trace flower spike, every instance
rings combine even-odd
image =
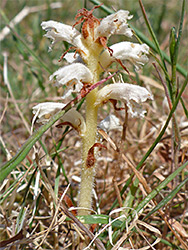
[[[99,5],[90,10],[84,9],[80,9],[75,18],[75,22],[72,26],[52,21],[42,22],[42,27],[46,32],[46,37],[52,39],[52,46],[60,41],[65,41],[70,44],[69,49],[63,52],[60,61],[65,58],[68,64],[56,71],[50,76],[50,80],[53,80],[58,87],[61,86],[65,91],[62,98],[70,97],[71,93],[77,93],[76,98],[71,101],[64,107],[65,104],[59,104],[48,103],[35,106],[33,110],[35,117],[39,116],[39,121],[43,122],[47,120],[60,109],[64,108],[66,112],[62,117],[58,127],[67,124],[72,126],[78,131],[82,141],[82,161],[80,191],[78,206],[82,208],[78,211],[78,215],[88,215],[92,205],[92,194],[95,172],[95,164],[97,156],[95,151],[95,147],[101,148],[105,146],[98,142],[97,130],[98,112],[98,108],[106,102],[111,101],[116,109],[121,110],[123,107],[116,107],[116,103],[120,101],[124,103],[123,108],[126,108],[132,116],[144,116],[145,111],[141,109],[141,104],[152,97],[148,90],[142,87],[126,83],[116,83],[108,85],[99,90],[97,87],[114,76],[117,72],[109,76],[105,79],[99,79],[103,71],[108,72],[108,67],[114,62],[120,64],[129,75],[129,71],[125,63],[128,61],[133,63],[137,69],[148,61],[147,55],[149,52],[149,47],[144,44],[136,44],[129,42],[122,42],[108,47],[108,39],[113,35],[123,35],[131,38],[133,34],[127,22],[133,17],[125,10],[120,10],[100,20],[93,16],[93,10],[102,6]],[[111,129],[121,129],[118,119],[113,116],[109,116],[99,126],[98,133],[106,139],[115,150],[119,150],[107,134]],[[73,106],[80,101],[85,97],[85,120],[82,116]],[[75,25],[82,23],[81,33],[75,27]],[[75,49],[75,53],[68,53],[71,49]],[[73,108],[68,111],[68,106]]]

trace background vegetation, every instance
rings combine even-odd
[[[94,234],[99,231],[109,222],[110,212],[114,211],[112,217],[119,219],[112,225],[113,235],[106,229],[98,237],[106,249],[113,249],[109,241],[113,239],[114,244],[123,239],[122,247],[126,249],[147,247],[151,248],[150,244],[161,237],[161,241],[152,249],[188,249],[188,198],[187,194],[188,164],[188,91],[187,85],[188,57],[188,25],[187,4],[185,4],[185,11],[180,45],[176,47],[177,58],[173,62],[178,63],[174,81],[171,76],[175,71],[170,61],[163,60],[159,50],[151,48],[150,62],[137,73],[131,65],[126,65],[135,82],[140,85],[145,87],[153,93],[154,101],[146,104],[147,114],[145,119],[129,118],[126,139],[123,143],[123,157],[111,147],[108,140],[105,144],[108,150],[102,150],[98,161],[93,208],[100,216],[89,216],[81,219],[92,226],[91,230]],[[65,214],[70,217],[66,209],[77,204],[81,160],[80,156],[81,146],[77,132],[67,127],[59,128],[54,126],[46,132],[29,152],[23,161],[19,163],[2,183],[1,190],[1,221],[0,230],[1,246],[10,249],[76,249],[75,231],[79,231],[84,235],[88,235],[88,229],[83,233],[80,222],[67,220]],[[70,0],[63,1],[40,0],[2,0],[1,5],[1,29],[0,33],[1,47],[0,67],[1,101],[1,151],[0,162],[6,162],[15,155],[29,137],[32,130],[36,130],[40,125],[32,125],[32,106],[45,101],[61,101],[61,94],[49,81],[49,75],[66,62],[57,62],[68,44],[56,45],[52,52],[48,53],[49,40],[45,38],[40,25],[43,20],[54,20],[72,25],[78,9],[85,7],[91,9],[96,1]],[[143,0],[146,13],[159,44],[162,52],[169,56],[169,43],[171,28],[175,27],[178,36],[181,17],[183,1]],[[144,42],[149,44],[154,41],[145,20],[138,0],[126,0],[112,1],[108,0],[102,2],[111,10],[127,9],[134,17],[130,22],[130,26],[143,34],[148,38]],[[110,111],[118,115],[123,125],[125,114],[115,112],[109,103],[100,111],[99,121],[103,119]],[[7,19],[10,21],[18,14],[23,17],[12,29],[7,35],[4,29]],[[171,97],[165,93],[165,89],[170,93],[171,87],[176,89],[170,101],[176,113],[170,114],[168,102],[164,96]],[[113,131],[108,135],[119,147],[121,139],[121,131]],[[9,86],[3,76],[5,52],[8,58],[7,62]],[[100,8],[94,11],[95,16],[99,18],[106,16],[107,12]],[[115,35],[109,43],[120,41]],[[125,81],[130,82],[130,78],[123,74]],[[100,249],[96,243],[91,249]],[[120,207],[126,207],[120,211],[114,210]],[[61,201],[62,195],[66,190],[66,194]],[[139,215],[139,221],[134,215]],[[21,13],[24,8],[26,14]],[[121,40],[126,40],[122,35]],[[123,215],[127,217],[117,218]],[[140,172],[135,169],[136,165]]]

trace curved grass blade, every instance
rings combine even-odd
[[[64,115],[65,111],[66,110],[62,110],[52,117],[49,122],[48,122],[42,126],[31,136],[29,138],[25,143],[14,157],[10,160],[1,166],[0,171],[1,173],[0,178],[0,182],[2,182],[7,176],[27,155],[32,147],[47,130],[58,120]]]
[[[26,173],[21,174],[23,175],[17,177],[17,178],[5,191],[5,192],[0,194],[0,205],[4,202],[5,198],[6,200],[8,196],[17,188],[17,184],[24,175]]]
[[[141,0],[139,0],[139,2],[142,12],[143,16],[145,20],[145,22],[147,26],[151,36],[153,40],[156,47],[158,53],[161,59],[161,60],[163,63],[164,68],[166,69],[166,67],[163,55],[160,48],[158,41],[152,28],[148,19],[143,5]]]
[[[164,188],[166,187],[168,183],[174,179],[187,165],[188,167],[188,161],[187,161],[170,175],[160,184],[148,195],[146,196],[144,200],[141,201],[135,210],[136,210],[137,213],[150,201]],[[188,178],[184,179],[187,180],[187,179]]]
[[[159,209],[168,203],[179,191],[186,183],[188,181],[188,177],[185,179],[172,191],[162,200],[160,200],[162,201],[158,203],[156,207],[149,212],[144,218],[144,220],[154,213]]]

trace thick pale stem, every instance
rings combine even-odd
[[[98,108],[94,106],[97,97],[98,89],[97,87],[87,95],[86,100],[86,131],[82,139],[83,146],[82,147],[82,159],[83,163],[82,164],[81,179],[79,199],[79,207],[83,207],[84,209],[78,210],[78,215],[86,215],[91,212],[87,209],[91,209],[92,203],[92,190],[94,181],[95,173],[95,164],[91,167],[86,167],[86,162],[88,154],[89,149],[94,145],[96,139],[97,125],[97,114]],[[85,39],[83,39],[83,43],[88,50],[88,54],[84,58],[85,63],[92,73],[93,75],[93,83],[95,83],[99,80],[99,76],[101,72],[101,68],[98,62],[100,53],[103,49],[102,45],[94,41],[93,30],[90,30],[88,25],[89,36]]]
[[[86,215],[90,213],[88,209],[86,208],[91,209],[92,199],[92,191],[95,173],[95,165],[89,168],[86,165],[86,161],[89,149],[92,147],[95,142],[96,135],[97,121],[97,108],[94,108],[94,103],[96,98],[97,90],[95,89],[87,96],[86,101],[86,132],[84,136],[82,141],[83,145],[82,159],[83,161],[81,175],[80,193],[79,202],[79,207],[83,207],[87,209],[82,209],[78,211],[79,216],[80,215]]]
[[[81,181],[80,188],[79,203],[79,207],[83,207],[86,209],[82,209],[78,211],[79,216],[80,215],[86,215],[90,213],[91,212],[87,209],[91,209],[92,201],[92,190],[94,181],[95,173],[95,163],[94,166],[88,168],[86,165],[86,161],[88,154],[89,149],[94,145],[96,137],[97,125],[97,114],[98,108],[94,106],[95,101],[97,96],[98,88],[97,88],[87,95],[86,100],[86,131],[82,139],[83,146],[82,149],[82,158],[83,164],[82,162]],[[94,83],[98,81],[100,72],[98,62],[96,58],[96,54],[94,50],[90,50],[90,55],[88,58],[88,67],[93,73],[94,79]]]

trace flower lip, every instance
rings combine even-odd
[[[52,44],[54,44],[59,41],[65,41],[69,43],[74,44],[74,39],[80,35],[80,32],[78,31],[74,28],[71,27],[73,26],[68,25],[58,22],[50,20],[49,21],[45,21],[41,23],[42,29],[44,29],[47,33],[46,32],[45,36],[53,40]]]
[[[66,53],[64,57],[63,57],[69,64],[74,63],[80,63],[84,64],[83,60],[82,59],[79,54],[76,53],[76,54],[72,52],[68,52],[70,53]]]
[[[113,50],[113,56],[118,59],[123,60],[129,60],[133,62],[135,64],[139,64],[143,65],[144,64],[148,61],[148,56],[147,58],[146,54],[149,54],[149,46],[145,45],[147,44],[142,44],[127,42],[120,42],[109,47]]]
[[[33,107],[33,114],[37,117],[38,117],[37,123],[43,123],[43,124],[49,120],[54,114],[63,109],[63,108],[67,105],[62,103],[48,102],[44,102],[46,103],[41,103]],[[74,108],[73,108],[69,110],[62,116],[61,121],[65,123],[67,122],[79,132],[80,136],[83,136],[84,132],[85,134],[86,127],[84,119],[82,115]]]
[[[76,29],[69,25],[68,25],[58,22],[50,20],[48,21],[44,21],[41,23],[42,29],[44,29],[47,33],[43,36],[45,36],[48,38],[52,39],[52,46],[48,48],[51,50],[53,45],[60,41],[65,41],[73,45],[85,53],[87,53],[88,52],[84,45],[83,44],[81,39],[82,37],[81,33]]]
[[[139,116],[143,117],[145,112],[146,111],[142,110],[140,104],[144,102],[148,99],[154,100],[153,99],[153,98],[149,91],[145,88],[140,86],[135,85],[126,83],[117,83],[113,84],[107,85],[100,90],[99,89],[98,95],[96,101],[94,105],[99,106],[111,99],[114,100],[118,100],[123,102],[128,106],[128,110],[134,118],[134,116]]]
[[[52,116],[60,110],[64,108],[67,105],[62,103],[49,102],[45,102],[43,103],[38,104],[32,108],[33,110],[33,114],[37,116],[38,118],[37,123],[44,123],[48,121],[51,117]]]
[[[82,88],[84,83],[88,83],[87,84],[92,82],[93,76],[91,72],[86,66],[81,63],[73,63],[73,64],[65,66],[59,69],[52,74],[49,78],[50,81],[55,78],[55,82],[56,86],[66,85],[70,87],[72,84],[72,89],[69,88],[68,90],[63,97],[63,98],[67,97],[73,93],[79,93]]]
[[[117,43],[109,47],[112,51],[113,51],[112,56],[107,52],[109,51],[105,51],[101,54],[101,58],[100,58],[102,66],[105,68],[109,66],[115,59],[119,59],[119,60],[123,61],[127,60],[134,64],[135,68],[138,69],[146,63],[148,62],[148,57],[145,55],[149,54],[149,48],[146,44],[142,44],[127,42],[119,42],[121,43]]]
[[[132,18],[132,16],[129,16],[129,11],[121,10],[119,10],[119,11],[104,18],[101,22],[97,29],[96,35],[99,37],[105,37],[109,38],[112,35],[118,34],[125,35],[129,37],[131,37],[133,34],[131,30],[128,26],[127,21],[128,20]]]

